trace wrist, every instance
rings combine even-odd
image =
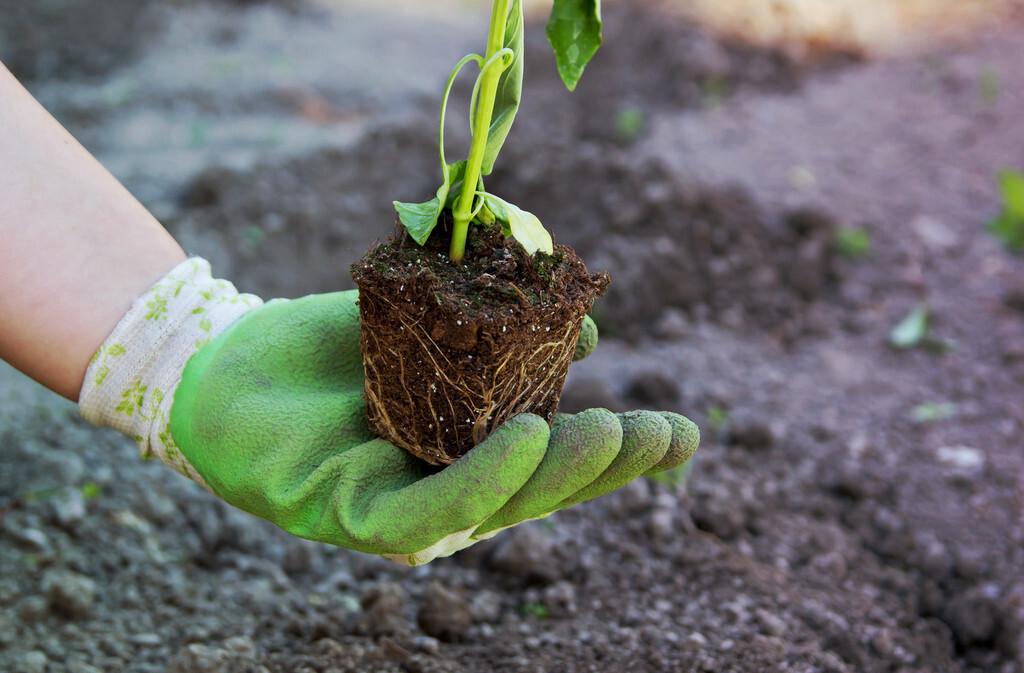
[[[144,457],[156,457],[198,482],[202,481],[177,449],[168,429],[173,398],[186,364],[195,353],[241,316],[263,303],[257,296],[239,293],[231,283],[211,277],[209,262],[200,258],[191,258],[179,264],[136,299],[94,355],[87,369],[79,397],[82,416],[92,424],[111,427],[133,438]]]

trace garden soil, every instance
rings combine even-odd
[[[73,408],[7,368],[0,376],[0,670],[32,672],[618,672],[1024,672],[1024,259],[1008,254],[984,229],[999,207],[996,171],[1023,165],[1024,39],[1012,24],[902,58],[856,60],[819,50],[813,61],[720,39],[640,1],[608,6],[608,44],[573,97],[561,90],[537,25],[532,27],[524,110],[489,189],[537,213],[560,241],[574,245],[592,271],[610,271],[615,282],[594,311],[605,336],[594,355],[572,368],[562,407],[665,408],[692,416],[705,437],[686,490],[647,480],[418,569],[293,538],[219,502],[172,471],[138,459],[130,440],[86,425]],[[270,298],[351,287],[348,266],[393,229],[392,199],[415,200],[437,188],[434,117],[442,78],[459,54],[475,46],[483,20],[388,16],[372,3],[123,3],[131,12],[80,12],[80,20],[54,23],[43,43],[24,41],[24,16],[1,6],[0,38],[0,57],[184,242],[242,288]],[[890,329],[921,303],[929,306],[929,332],[922,346],[899,351],[887,344]],[[871,235],[867,253],[839,244],[852,228]],[[466,119],[452,108],[453,155]],[[127,17],[146,29],[124,32],[110,26]],[[42,22],[46,3],[17,4]]]

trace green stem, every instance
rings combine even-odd
[[[473,122],[474,131],[462,189],[453,209],[454,224],[449,256],[453,263],[460,264],[464,256],[469,224],[474,215],[473,204],[478,187],[499,83],[503,68],[486,68],[481,75],[480,89]],[[505,37],[505,28],[509,11],[510,0],[494,0],[485,56],[486,61],[503,49]]]

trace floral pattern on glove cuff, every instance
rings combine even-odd
[[[240,294],[230,282],[212,278],[209,262],[201,258],[190,258],[173,269],[136,300],[91,360],[79,398],[82,416],[92,424],[112,427],[133,438],[145,458],[155,457],[204,486],[203,481],[177,447],[168,428],[174,394],[189,358],[245,313],[261,305],[263,300],[253,295]]]

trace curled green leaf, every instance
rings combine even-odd
[[[484,197],[486,207],[501,224],[505,235],[515,238],[524,248],[528,254],[533,255],[539,251],[549,255],[553,253],[553,239],[536,216],[500,198],[487,193]]]
[[[453,188],[461,185],[465,171],[465,160],[445,165],[443,184],[438,188],[435,198],[422,203],[410,203],[394,201],[394,206],[399,215],[400,220],[412,238],[421,246],[425,244],[438,222],[442,212],[450,203],[450,197],[454,192]]]

